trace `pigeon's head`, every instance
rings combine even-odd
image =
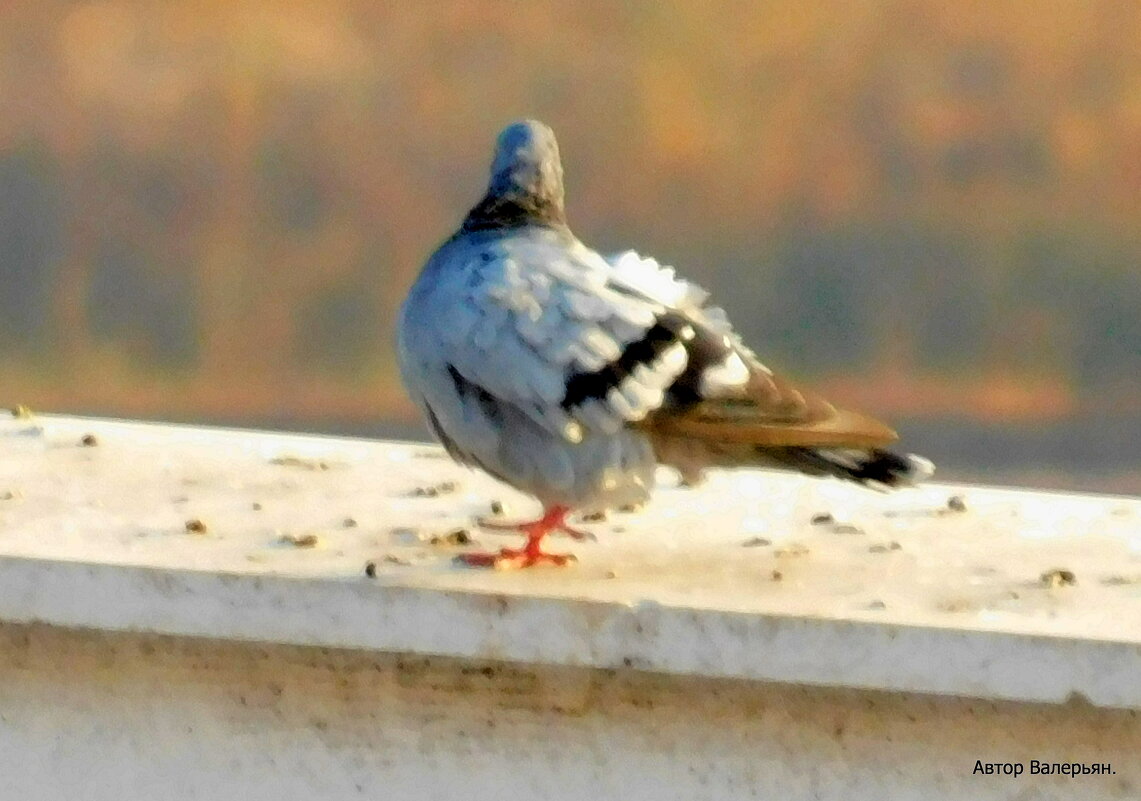
[[[554,132],[543,123],[532,120],[523,120],[507,126],[498,136],[487,193],[477,206],[470,212],[464,224],[465,230],[474,230],[532,224],[565,225],[563,171]]]
[[[525,120],[508,125],[498,137],[494,159],[492,165],[489,192],[501,195],[525,195],[561,202],[563,197],[563,177],[557,142],[553,131],[541,122],[530,120]]]

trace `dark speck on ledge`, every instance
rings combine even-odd
[[[1067,586],[1073,586],[1077,583],[1075,574],[1071,571],[1067,569],[1055,569],[1043,573],[1040,578],[1042,585],[1048,588],[1055,588]]]
[[[332,466],[329,462],[319,459],[308,459],[291,456],[283,456],[270,459],[270,464],[280,466],[300,468],[305,470],[322,471],[328,470]]]
[[[454,481],[448,481],[437,484],[424,487],[417,487],[409,493],[409,497],[419,497],[434,498],[438,496],[455,492],[458,488],[458,483]]]
[[[441,535],[434,535],[429,539],[429,543],[435,545],[465,545],[472,544],[474,540],[469,530],[465,528],[458,528]]]
[[[279,539],[279,543],[291,545],[300,548],[313,548],[319,544],[319,538],[316,534],[310,533],[298,535],[292,534],[284,534]]]

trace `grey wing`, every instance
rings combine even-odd
[[[772,373],[735,335],[723,311],[707,304],[707,293],[654,261],[629,252],[607,261],[577,243],[552,248],[548,244],[513,240],[459,280],[451,282],[447,324],[433,332],[435,352],[446,366],[441,382],[455,386],[449,397],[461,401],[449,417],[475,417],[460,432],[468,442],[478,439],[487,444],[520,434],[519,415],[570,441],[578,441],[587,431],[615,432],[634,423],[649,436],[660,459],[687,469],[685,465],[754,463],[766,455],[817,454],[812,448],[874,449],[894,440],[895,432],[872,418],[836,408],[820,397]]]
[[[452,310],[437,332],[440,354],[453,381],[474,387],[496,402],[516,408],[549,431],[576,442],[589,430],[612,433],[626,424],[641,421],[668,401],[670,389],[686,371],[692,345],[700,336],[680,301],[700,291],[665,274],[656,265],[637,281],[583,245],[517,238],[504,240],[469,264],[464,281],[456,281],[446,305]]]
[[[675,278],[671,270],[634,254],[623,254],[613,265],[622,279],[670,305],[663,319],[679,316],[690,325],[693,333],[686,342],[687,367],[669,387],[664,403],[639,425],[649,436],[659,461],[675,466],[691,481],[698,479],[704,467],[765,464],[792,467],[814,475],[829,474],[856,481],[894,486],[930,473],[930,463],[879,450],[896,439],[895,432],[875,419],[833,406],[820,396],[773,373],[761,363],[732,330],[723,311],[707,305],[704,292]]]

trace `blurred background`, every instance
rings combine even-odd
[[[1141,485],[1141,5],[1108,0],[1025,2],[904,0],[737,2],[640,0],[564,3],[191,0],[5,0],[0,6],[0,404],[55,411],[385,436],[426,436],[399,385],[392,348],[396,309],[424,259],[483,193],[494,135],[510,119],[534,115],[556,128],[565,160],[570,220],[580,238],[606,252],[634,246],[709,286],[767,363],[897,425],[910,448],[935,459],[946,478],[1139,493]]]

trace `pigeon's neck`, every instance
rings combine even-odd
[[[489,192],[477,205],[470,210],[462,225],[462,230],[466,232],[522,227],[531,225],[566,228],[567,224],[564,205],[559,198],[528,193],[500,194]]]

